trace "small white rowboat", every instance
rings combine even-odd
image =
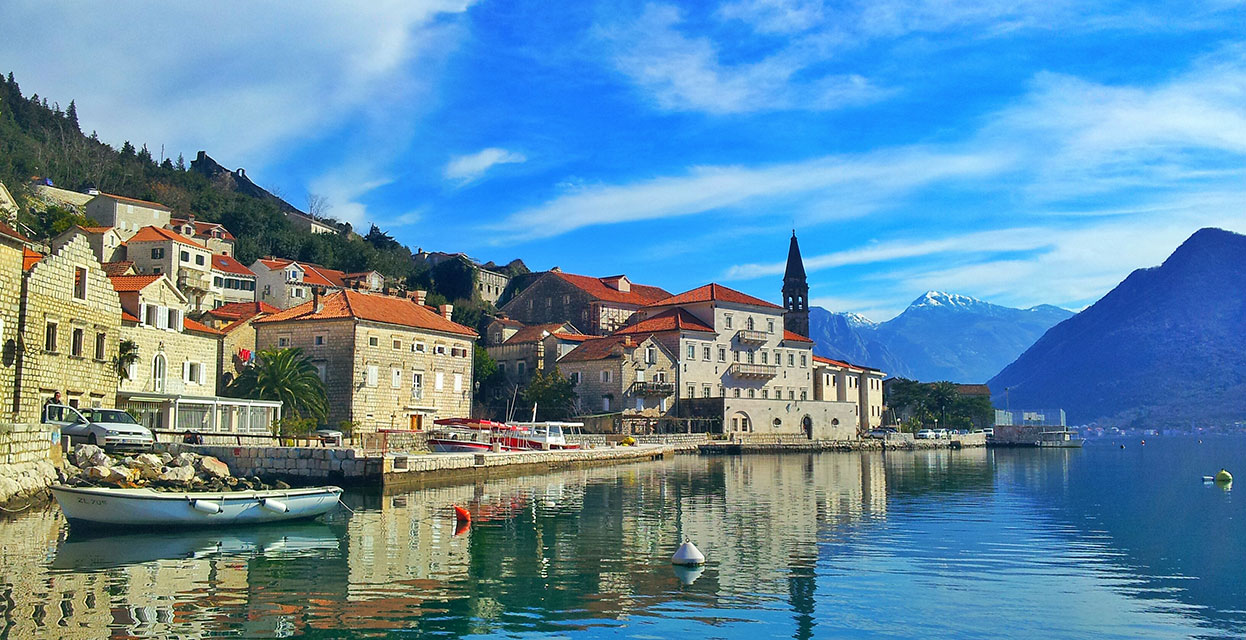
[[[92,488],[55,485],[50,488],[70,525],[105,526],[212,526],[268,523],[317,517],[333,509],[339,501],[342,489],[333,486],[301,489],[225,492],[158,492],[150,489]]]

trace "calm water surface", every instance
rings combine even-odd
[[[666,461],[500,480],[393,495],[347,495],[355,514],[343,511],[324,523],[233,531],[81,538],[69,535],[55,506],[0,521],[0,638],[340,637],[819,638],[1213,638],[1246,636],[1246,496],[1200,482],[1222,466],[1239,471],[1246,490],[1246,438],[1155,438],[1146,443],[1091,443],[1083,450],[1026,450],[721,457],[682,456]],[[694,540],[710,561],[701,571],[677,571],[668,559],[683,538]],[[476,520],[470,530],[456,536],[450,504],[468,505]]]

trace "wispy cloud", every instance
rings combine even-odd
[[[479,180],[492,168],[498,165],[520,163],[526,162],[527,158],[524,154],[495,147],[490,147],[473,154],[454,156],[447,164],[443,171],[444,177],[460,186]]]

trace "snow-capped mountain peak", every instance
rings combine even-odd
[[[982,304],[987,304],[982,301],[972,297],[932,290],[927,292],[912,303],[909,307],[967,307]]]
[[[877,323],[862,315],[855,313],[845,312],[840,314],[850,326],[857,327],[867,327],[872,328],[878,325]]]

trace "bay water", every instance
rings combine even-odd
[[[96,536],[69,532],[55,504],[0,519],[0,638],[373,637],[764,638],[1246,638],[1246,496],[1201,480],[1223,467],[1240,472],[1246,490],[1246,437],[1217,436],[1094,441],[1079,450],[994,449],[738,456],[678,456],[667,460],[499,479],[397,493],[349,492],[344,509],[323,520],[290,526]],[[675,568],[668,559],[683,540],[692,540],[709,559],[702,569]],[[451,504],[473,513],[472,527],[457,530]]]

